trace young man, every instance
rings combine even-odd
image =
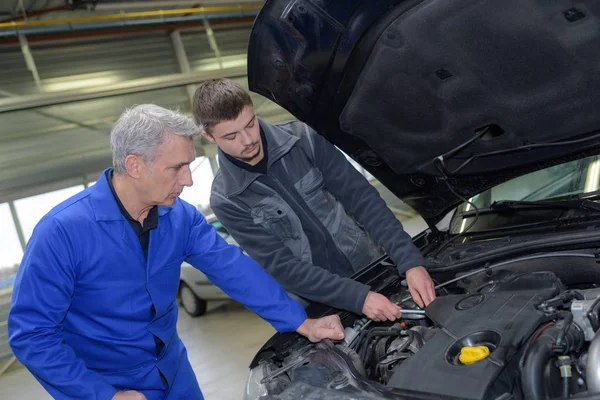
[[[257,118],[249,94],[231,79],[205,81],[196,91],[193,108],[196,121],[204,127],[203,135],[218,146],[220,169],[212,185],[211,206],[215,214],[244,250],[257,261],[289,291],[301,297],[365,315],[374,320],[393,320],[399,317],[399,309],[383,296],[371,291],[369,287],[347,277],[381,256],[384,248],[396,264],[400,273],[405,273],[410,292],[418,306],[427,306],[435,297],[434,285],[424,266],[424,259],[378,193],[335,147],[305,124],[296,121],[275,126]]]
[[[343,329],[337,315],[315,320],[307,319],[303,308],[289,298],[279,284],[237,247],[228,245],[194,207],[178,198],[184,188],[193,184],[189,165],[195,158],[193,137],[200,133],[193,121],[178,113],[153,105],[141,105],[124,112],[113,128],[111,135],[114,168],[105,170],[95,185],[58,205],[39,222],[29,242],[16,279],[8,322],[9,342],[16,357],[24,364],[55,399],[146,399],[201,400],[202,395],[183,344],[176,332],[177,310],[175,300],[179,282],[181,264],[185,260],[205,273],[217,286],[269,322],[279,331],[296,331],[315,341],[325,338],[343,339]]]

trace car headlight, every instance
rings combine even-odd
[[[259,365],[252,369],[251,368],[248,378],[243,399],[246,400],[257,400],[262,396],[266,396],[268,393],[266,386],[260,382],[265,376],[265,365]]]

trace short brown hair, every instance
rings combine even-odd
[[[220,122],[233,120],[237,118],[242,111],[247,106],[254,106],[250,96],[243,87],[236,82],[230,79],[211,79],[201,83],[195,92],[193,102],[193,112],[196,123],[203,126],[204,130],[207,132]]]

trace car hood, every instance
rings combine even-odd
[[[513,177],[599,152],[600,102],[600,1],[571,2],[443,0],[417,1],[295,0],[268,0],[258,15],[251,34],[248,55],[248,76],[250,89],[271,99],[308,124],[356,160],[395,194],[420,213],[430,224],[438,221],[464,198],[472,196]]]

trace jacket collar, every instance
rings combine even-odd
[[[90,188],[91,194],[90,198],[94,209],[95,217],[96,221],[109,221],[126,220],[120,210],[117,202],[111,191],[108,181],[110,178],[112,167],[104,170],[94,185]],[[160,217],[168,213],[172,207],[164,206],[158,206],[158,215]]]
[[[250,184],[260,176],[261,173],[251,172],[237,166],[228,159],[219,147],[218,151],[220,166],[220,173],[222,177],[224,192],[225,197],[237,196],[247,189]],[[293,146],[299,139],[277,126],[268,123],[259,118],[257,118],[265,136],[269,153],[268,155],[267,170],[271,167],[272,164],[280,159],[291,150]]]

